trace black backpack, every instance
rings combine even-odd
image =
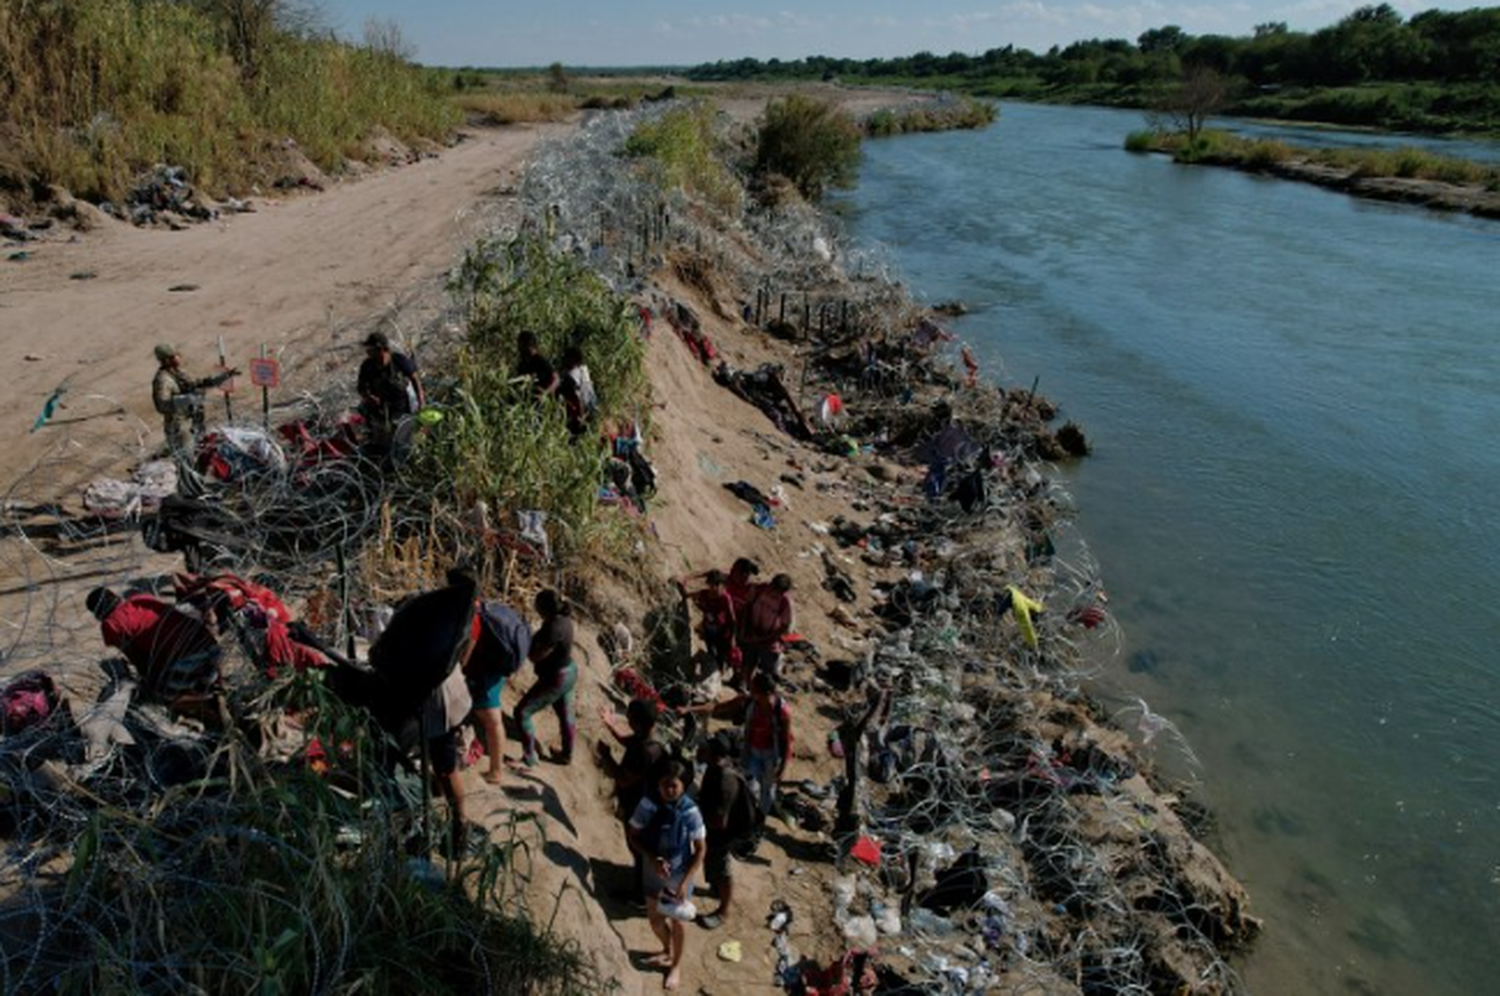
[[[758,796],[745,776],[736,769],[730,768],[727,775],[737,781],[738,790],[727,817],[726,834],[731,852],[737,857],[747,858],[754,853],[763,837],[766,815],[761,806]]]

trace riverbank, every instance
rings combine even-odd
[[[1165,154],[1182,164],[1219,166],[1331,188],[1362,198],[1419,205],[1435,210],[1461,212],[1487,218],[1500,218],[1500,169],[1408,149],[1380,150],[1309,150],[1273,140],[1241,138],[1209,130],[1194,145],[1181,133],[1135,132],[1125,140],[1129,151]]]
[[[585,737],[599,735],[593,715],[612,698],[611,656],[598,638],[623,623],[641,646],[655,646],[663,628],[647,621],[677,617],[664,577],[746,555],[794,576],[806,648],[787,664],[798,731],[787,820],[743,871],[738,913],[719,936],[742,940],[742,961],[725,962],[698,932],[685,982],[764,984],[778,969],[777,943],[823,964],[871,937],[889,937],[888,970],[911,981],[1039,983],[1058,990],[1146,981],[1164,991],[1224,991],[1234,985],[1220,955],[1252,933],[1241,891],[1183,828],[1177,802],[1152,791],[1123,735],[1094,724],[1077,692],[1073,644],[1109,629],[1092,579],[1054,578],[1038,536],[1064,512],[1041,473],[1037,400],[965,389],[951,372],[912,351],[923,316],[894,284],[865,277],[857,254],[804,209],[732,221],[674,203],[671,224],[650,246],[633,246],[634,218],[623,210],[600,238],[600,194],[634,189],[624,177],[595,186],[627,119],[599,118],[581,146],[558,144],[528,166],[520,213],[490,220],[489,235],[550,215],[555,241],[585,253],[653,319],[648,357],[655,398],[647,444],[660,481],[637,552],[616,570],[563,565],[557,575],[580,599],[588,651],[579,695]],[[582,765],[513,779],[505,794],[473,784],[477,810],[497,829],[522,812],[543,821],[529,882],[534,910],[557,909],[554,924],[629,988],[656,984],[633,967],[627,952],[650,946],[644,922],[603,898],[628,861],[598,773]],[[780,362],[802,416],[814,424],[821,397],[836,389],[847,403],[837,448],[786,432],[804,419],[769,420],[750,385],[727,391],[684,342],[696,331],[739,371]],[[953,455],[975,456],[949,428],[1001,458],[955,475],[984,482],[989,494],[967,513],[950,498],[928,503],[916,493],[918,475],[900,465],[935,434],[959,444]],[[841,830],[834,781],[845,766],[830,750],[828,732],[843,725],[857,773],[862,737],[850,725],[871,687],[890,702],[891,719],[865,760],[868,769],[894,765],[894,780],[865,778]],[[1012,582],[1048,606],[1034,621],[1036,647],[994,597]],[[752,523],[746,504],[724,487],[739,480],[778,500],[770,530]],[[302,370],[352,376],[351,359],[333,347],[315,349]],[[648,664],[663,686],[688,677],[680,643]],[[860,835],[881,843],[885,858],[864,873],[847,856]],[[762,925],[773,898],[795,910],[795,927],[779,939]],[[417,326],[435,346],[462,336],[456,325]],[[874,380],[864,379],[859,343],[875,350]],[[960,892],[932,896],[962,863]],[[86,638],[90,628],[60,614],[49,621]],[[126,549],[105,571],[138,570]],[[55,602],[79,617],[76,591]],[[744,306],[760,300],[759,321],[745,322]],[[609,208],[650,203],[611,196]],[[779,305],[783,292],[793,300],[785,325]],[[959,861],[972,848],[981,863]]]

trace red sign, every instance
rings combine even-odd
[[[265,388],[279,388],[279,361],[272,358],[258,358],[249,360],[250,379],[253,386]]]

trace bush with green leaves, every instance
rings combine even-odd
[[[482,499],[500,518],[517,511],[545,511],[554,547],[564,553],[585,543],[595,522],[608,453],[594,432],[575,440],[569,433],[560,400],[538,397],[530,380],[516,377],[519,334],[527,329],[537,335],[542,353],[556,365],[566,347],[580,348],[598,394],[597,429],[644,421],[647,395],[643,342],[636,310],[582,264],[532,237],[508,242],[483,242],[469,251],[450,284],[467,314],[467,339],[456,360],[456,383],[443,403],[446,417],[419,442],[410,471],[423,494],[465,508]]]
[[[764,177],[779,176],[790,181],[809,200],[819,200],[828,188],[847,187],[854,182],[860,157],[861,130],[851,114],[830,102],[794,93],[769,103],[759,129],[755,160],[756,173]]]
[[[742,187],[719,154],[715,128],[715,108],[708,102],[696,102],[685,106],[671,109],[653,120],[644,121],[635,127],[624,146],[624,155],[640,162],[644,171],[657,185],[666,190],[681,189],[698,196],[725,212],[735,212],[740,205]]]

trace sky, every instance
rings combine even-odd
[[[1279,21],[1298,31],[1329,26],[1356,8],[1379,0],[1019,0],[991,3],[978,0],[806,0],[794,5],[785,0],[423,0],[312,0],[329,26],[348,38],[359,39],[369,18],[395,23],[421,63],[446,66],[544,66],[553,62],[588,67],[671,65],[684,66],[743,57],[793,59],[813,55],[864,58],[910,55],[920,51],[975,54],[1009,44],[1037,52],[1086,38],[1122,38],[1133,41],[1146,29],[1174,24],[1191,34],[1249,35],[1256,24]],[[1432,8],[1459,9],[1488,5],[1487,0],[1418,3],[1389,0],[1405,16]]]

